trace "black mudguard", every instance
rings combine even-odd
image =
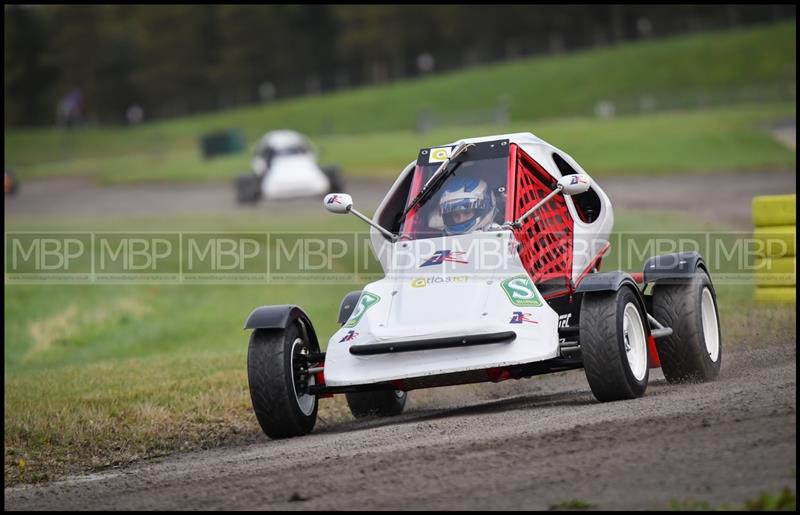
[[[611,271],[613,272],[593,273],[586,275],[575,290],[578,293],[584,293],[602,291],[617,291],[623,284],[628,283],[638,291],[636,283],[628,273],[623,271]]]
[[[649,313],[642,292],[637,285],[634,279],[625,271],[617,271],[598,273],[592,273],[585,276],[576,289],[576,293],[590,294],[595,292],[612,291],[617,291],[624,286],[629,286],[635,291],[643,313]],[[645,329],[649,337],[649,324],[645,322]]]
[[[271,306],[262,306],[254,309],[248,317],[245,323],[244,329],[286,329],[290,323],[296,320],[301,320],[301,328],[306,334],[319,348],[319,344],[312,324],[308,316],[303,309],[296,305],[275,305]]]
[[[686,252],[666,254],[650,257],[644,265],[643,276],[644,283],[655,282],[665,280],[672,282],[676,280],[691,280],[698,265],[705,270],[705,264],[699,253],[695,251],[690,251]]]

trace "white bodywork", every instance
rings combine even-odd
[[[307,148],[309,152],[287,155],[275,155],[272,159],[268,171],[266,162],[259,150],[252,163],[253,169],[260,174],[267,173],[261,185],[263,196],[268,199],[288,198],[302,196],[316,196],[330,192],[330,181],[317,164],[316,156],[308,140],[297,132],[285,130],[267,132],[258,143],[258,150],[268,147],[279,152],[282,150],[301,146]]]
[[[349,321],[329,339],[325,361],[325,383],[332,387],[365,384],[508,366],[545,360],[559,356],[558,315],[545,301],[530,281],[515,249],[516,241],[510,229],[436,238],[392,242],[373,228],[370,233],[373,249],[386,274],[385,278],[367,285]],[[606,244],[614,221],[610,201],[598,186],[592,185],[602,200],[601,212],[593,223],[585,224],[580,221],[571,199],[567,196],[567,204],[574,221],[573,282],[577,280]],[[438,338],[498,333],[514,331],[517,336],[512,342],[372,355],[354,355],[349,352],[352,346],[389,342],[417,341]],[[460,140],[452,144],[507,139],[518,145],[557,179],[562,177],[551,155],[556,151],[579,173],[586,172],[566,154],[529,133],[521,133]],[[391,195],[414,168],[413,161],[404,170],[374,215],[377,220]],[[450,250],[452,259],[431,265],[424,265],[434,256]]]
[[[399,242],[393,246],[392,267],[384,279],[366,285],[364,291],[380,299],[365,309],[358,304],[349,321],[330,338],[326,352],[325,381],[329,387],[370,383],[533,362],[556,357],[559,349],[557,332],[558,316],[537,292],[527,292],[526,286],[536,290],[530,282],[514,285],[511,291],[523,299],[534,294],[539,306],[516,306],[500,283],[516,277],[526,280],[527,276],[517,255],[507,250],[513,237],[512,231],[497,231],[412,241]],[[513,331],[518,334],[514,342],[354,357],[350,352],[350,346],[386,342],[394,342],[502,332]],[[438,251],[461,252],[457,258],[468,263],[445,261],[439,265],[420,266]],[[517,312],[522,313],[527,321],[514,324],[510,323]],[[351,330],[356,335],[344,342]],[[366,304],[363,293],[359,302]]]

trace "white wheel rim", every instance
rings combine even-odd
[[[705,287],[702,292],[701,307],[703,334],[707,352],[712,362],[717,362],[719,355],[719,329],[714,300],[709,288]]]
[[[623,323],[623,336],[626,354],[630,369],[637,381],[642,381],[646,375],[647,369],[647,350],[644,329],[639,311],[635,305],[629,302],[625,305]]]
[[[303,393],[303,394],[298,395],[297,388],[294,379],[294,360],[296,347],[303,344],[303,340],[298,336],[293,343],[291,353],[291,365],[293,377],[292,378],[292,385],[298,406],[303,414],[307,416],[310,416],[314,410],[315,396]],[[313,374],[309,376],[307,385],[311,385],[315,384],[315,379]]]

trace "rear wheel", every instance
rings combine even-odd
[[[647,334],[645,328],[646,315],[642,311],[636,294],[630,287],[624,286],[615,292],[608,292],[585,294],[582,302],[580,314],[580,342],[586,375],[591,389],[596,398],[601,402],[635,398],[644,395],[649,378]]]
[[[310,353],[318,353],[319,349],[307,340],[299,326],[301,320],[295,320],[285,329],[257,329],[252,333],[248,350],[248,379],[252,403],[258,421],[264,433],[271,438],[284,438],[309,434],[316,424],[318,402],[317,397],[307,393],[308,386],[315,384],[315,377],[307,371],[314,364],[309,363],[308,357]]]
[[[690,280],[679,283],[655,283],[653,290],[653,315],[659,322],[673,329],[673,334],[657,340],[657,347],[664,375],[669,382],[708,381],[715,379],[719,373],[722,358],[719,319],[715,292],[710,277],[703,268],[698,267]]]
[[[260,177],[252,173],[248,173],[240,176],[235,180],[236,196],[237,202],[244,204],[257,202],[261,197],[261,181]]]
[[[4,175],[4,190],[6,194],[13,195],[17,193],[19,189],[19,182],[17,178],[15,173],[11,170],[6,169]]]
[[[385,417],[394,416],[401,414],[404,408],[407,396],[406,392],[398,390],[381,390],[383,391],[346,393],[347,402],[352,414],[356,418],[361,418],[373,415]]]

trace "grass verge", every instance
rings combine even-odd
[[[255,305],[297,303],[307,310],[323,342],[336,328],[335,316],[341,298],[359,284],[314,285],[272,284],[242,285],[23,285],[5,284],[4,434],[5,452],[4,472],[5,486],[56,479],[64,475],[96,471],[162,455],[235,443],[265,440],[252,413],[246,379],[247,332],[241,330],[244,319]],[[752,285],[716,283],[725,351],[785,342],[796,334],[795,306],[761,306],[752,304]],[[285,230],[286,220],[254,220],[250,217],[196,218],[72,220],[13,222],[6,230],[146,230],[156,227],[160,230]],[[696,220],[673,215],[657,216],[619,213],[616,228],[623,232],[698,231]],[[320,427],[350,419],[350,415],[342,396],[320,402]],[[299,226],[364,231],[359,221],[332,217],[306,217]],[[606,266],[616,267],[617,258],[610,256]]]
[[[732,506],[728,504],[723,504],[717,507],[713,507],[709,502],[692,499],[688,499],[680,501],[674,500],[671,504],[672,510],[687,511],[796,511],[796,499],[795,492],[789,488],[783,488],[779,493],[763,492],[755,499],[749,499],[739,506]]]
[[[324,136],[314,139],[320,150],[320,164],[336,164],[342,168],[345,178],[392,180],[422,147],[444,144],[464,137],[519,132],[531,132],[569,153],[592,175],[599,178],[614,175],[671,174],[747,169],[788,169],[795,166],[796,154],[774,140],[762,126],[768,122],[795,117],[795,104],[757,105],[627,116],[610,119],[579,118],[444,128],[425,134],[409,131]],[[241,154],[204,161],[193,138],[178,139],[111,154],[76,156],[71,153],[73,135],[65,134],[62,141],[49,143],[64,148],[64,158],[52,161],[40,161],[16,165],[20,179],[85,176],[106,184],[157,181],[227,181],[249,169],[249,154]],[[98,135],[97,147],[101,149],[109,137]]]

